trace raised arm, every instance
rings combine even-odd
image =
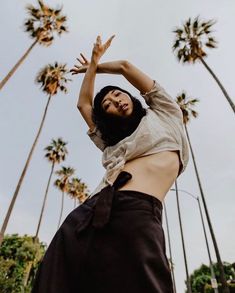
[[[97,73],[103,73],[116,74],[118,73],[122,75],[137,89],[142,93],[145,93],[151,90],[153,86],[153,80],[147,75],[139,69],[129,62],[125,60],[119,60],[121,61],[116,61],[103,63],[99,64],[97,69]]]
[[[139,69],[129,62],[125,60],[119,60],[117,61],[113,61],[109,62],[101,63],[96,66],[96,73],[117,74],[123,75],[132,85],[142,93],[145,93],[151,90],[153,86],[153,80]],[[74,69],[72,69],[72,74],[87,73],[87,71],[89,67],[89,63],[85,57],[81,53],[82,59],[87,62],[82,62],[82,60],[78,59],[82,66],[77,66],[76,65]]]
[[[96,77],[97,67],[100,59],[110,45],[114,36],[110,37],[107,42],[103,44],[102,43],[100,36],[98,36],[94,45],[94,47],[92,51],[92,54],[90,64],[88,61],[83,55],[81,55],[82,59],[80,60],[79,58],[79,62],[82,64],[82,67],[86,67],[86,71],[81,87],[78,101],[77,106],[81,114],[92,132],[95,126],[92,120],[92,100],[94,95],[95,75]]]
[[[176,116],[182,121],[182,113],[178,105],[156,81],[155,82],[147,75],[130,63],[124,60],[110,62],[98,64],[97,73],[122,74],[134,87],[138,89],[148,105],[153,110],[164,112],[170,115]]]
[[[154,83],[153,79],[129,62],[125,60],[114,61],[102,63],[98,63],[99,59],[104,53],[111,42],[113,37],[112,37],[103,45],[98,37],[98,46],[96,42],[94,49],[98,47],[98,58],[93,58],[93,53],[90,64],[85,57],[81,53],[82,60],[78,59],[81,65],[75,67],[71,70],[73,74],[85,73],[78,104],[78,108],[92,131],[94,125],[91,118],[92,108],[92,100],[94,89],[94,82],[96,73],[118,74],[122,75],[137,89],[138,89],[151,109],[164,112],[171,115],[176,115],[181,119],[182,114],[177,104],[165,91],[157,82]],[[104,50],[103,46],[106,46]]]

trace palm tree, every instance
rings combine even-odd
[[[45,208],[46,201],[50,183],[51,179],[54,169],[55,164],[59,164],[62,161],[64,161],[68,152],[66,146],[67,143],[62,140],[62,138],[58,138],[57,140],[52,139],[51,144],[45,148],[46,153],[45,156],[52,165],[51,164],[51,169],[48,181],[46,188],[42,206],[38,224],[35,236],[35,239],[39,238],[38,237],[39,231],[41,224],[42,218]]]
[[[66,94],[67,90],[64,84],[69,80],[65,78],[65,74],[69,71],[65,67],[65,65],[58,65],[56,62],[55,65],[48,65],[41,70],[38,75],[36,79],[37,83],[41,84],[42,90],[44,92],[48,95],[48,99],[42,118],[40,125],[33,143],[27,158],[25,165],[21,174],[18,182],[13,196],[6,215],[1,229],[0,236],[0,247],[3,240],[4,234],[13,208],[21,186],[27,170],[35,148],[42,130],[51,98],[53,96],[60,90]]]
[[[184,63],[194,63],[198,60],[202,62],[202,63],[206,68],[215,80],[222,91],[224,95],[231,107],[235,114],[235,105],[225,89],[215,74],[205,61],[205,57],[207,57],[206,48],[212,49],[217,47],[217,42],[213,36],[211,35],[212,31],[211,29],[215,22],[214,20],[205,21],[201,21],[198,16],[192,21],[190,17],[184,24],[182,28],[178,27],[173,31],[176,35],[174,44],[173,45],[173,51],[176,51],[177,58]]]
[[[175,187],[177,203],[177,208],[179,221],[180,227],[181,240],[182,244],[183,252],[185,266],[186,278],[187,289],[187,293],[192,293],[191,284],[189,276],[188,268],[187,257],[186,253],[184,237],[183,230],[181,214],[180,207],[178,191],[178,188],[177,181],[175,181]]]
[[[24,61],[36,44],[39,44],[45,46],[50,46],[54,39],[54,35],[56,32],[59,36],[63,33],[68,31],[65,25],[67,19],[65,15],[61,15],[62,8],[57,9],[53,9],[46,5],[40,0],[38,0],[39,8],[34,7],[33,5],[29,5],[26,7],[29,17],[24,23],[25,31],[29,33],[31,37],[34,41],[25,53],[14,66],[0,83],[0,91],[6,83]]]
[[[224,293],[229,293],[229,289],[227,284],[223,265],[221,259],[220,254],[217,243],[212,225],[210,218],[209,213],[207,206],[206,201],[201,182],[197,166],[194,152],[192,146],[187,127],[187,123],[191,120],[190,119],[192,115],[195,119],[198,115],[198,113],[194,110],[192,109],[198,101],[198,99],[188,99],[186,98],[186,94],[184,91],[183,93],[177,96],[176,101],[180,107],[182,111],[183,115],[183,119],[185,131],[188,141],[195,171],[196,176],[201,196],[206,216],[215,251],[217,259],[219,271],[220,271],[220,278],[223,290]]]
[[[37,227],[36,233],[34,237],[34,243],[39,243],[38,235],[41,224],[42,218],[45,208],[46,201],[50,183],[51,179],[54,169],[55,164],[58,163],[58,164],[63,160],[65,160],[67,153],[67,148],[64,146],[68,143],[64,142],[61,138],[58,138],[57,141],[53,139],[50,145],[43,150],[47,151],[45,156],[52,165],[51,170],[46,188],[40,215],[39,220]],[[33,263],[33,261],[34,260],[30,261],[27,268],[27,272],[24,279],[25,284],[27,284],[29,278]]]
[[[76,170],[70,167],[66,167],[62,166],[63,167],[59,170],[55,172],[60,178],[55,181],[54,184],[62,193],[61,205],[61,209],[59,219],[58,225],[57,229],[58,229],[60,225],[63,212],[64,202],[64,195],[68,190],[68,182],[70,177],[74,174],[75,171]]]
[[[73,199],[74,199],[74,207],[76,207],[76,201],[79,201],[77,202],[82,203],[87,199],[89,192],[87,185],[81,181],[81,179],[75,177],[71,179],[68,184],[68,192],[67,192],[69,196]]]

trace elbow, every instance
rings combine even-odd
[[[77,104],[77,108],[81,113],[82,107],[80,104]]]
[[[129,62],[126,60],[122,60],[121,63],[120,68],[120,72],[121,74],[125,74],[130,68],[131,66],[130,62]]]
[[[84,107],[85,109],[84,105],[78,103],[77,105],[77,109],[78,109],[80,113],[81,111],[81,113],[85,111]]]
[[[77,106],[77,108],[82,115],[88,113],[92,112],[92,105],[88,104],[84,104],[78,103]]]

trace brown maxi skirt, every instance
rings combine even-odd
[[[121,172],[113,185],[105,188],[70,213],[57,232],[48,248],[39,268],[34,284],[32,293],[146,293],[173,293],[173,286],[168,262],[165,252],[165,246],[164,233],[162,227],[162,205],[160,201],[152,196],[141,192],[126,190],[117,191],[131,178],[131,173]]]

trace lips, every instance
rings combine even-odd
[[[127,110],[128,106],[128,104],[122,104],[124,105],[120,105],[120,109],[123,111]]]

